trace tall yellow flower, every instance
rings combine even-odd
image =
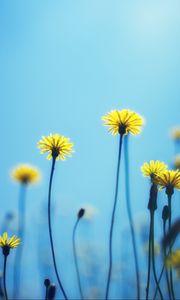
[[[122,135],[126,135],[129,133],[136,135],[140,133],[141,131],[140,127],[144,124],[144,121],[142,117],[138,114],[137,113],[127,109],[122,109],[124,110],[114,110],[110,112],[109,112],[104,116],[102,118],[103,121],[105,121],[104,126],[108,126],[109,127],[108,131],[112,133],[115,137],[118,133]]]
[[[38,169],[30,165],[26,164],[21,164],[13,169],[11,175],[14,180],[19,182],[23,184],[29,184],[36,183],[40,178],[40,173]]]
[[[18,247],[21,242],[21,240],[15,235],[14,235],[10,238],[8,238],[7,232],[4,232],[2,236],[0,236],[0,247],[2,248],[2,252],[4,256],[4,260],[3,277],[4,289],[5,299],[8,300],[8,297],[6,285],[6,270],[7,258],[10,252],[10,249],[14,249],[14,248]]]
[[[179,170],[173,171],[175,170],[166,170],[160,174],[156,177],[156,180],[157,184],[161,186],[161,188],[166,188],[167,190],[171,190],[175,188],[179,190],[180,190],[180,172]]]
[[[0,247],[5,250],[8,251],[12,248],[16,248],[21,242],[21,240],[19,238],[18,239],[16,235],[14,235],[10,238],[8,238],[8,236],[7,232],[4,232],[2,236],[0,236]]]
[[[150,179],[152,180],[157,176],[159,175],[167,169],[167,165],[165,165],[165,163],[158,160],[154,161],[152,159],[149,163],[145,162],[141,167],[141,170],[143,174],[143,176],[148,177],[152,178]]]
[[[171,138],[175,140],[176,141],[180,141],[180,127],[176,127],[172,129],[171,132]]]
[[[176,269],[179,279],[180,277],[180,249],[177,249],[177,250],[171,253],[172,254],[168,256],[166,260],[166,263],[167,267],[171,267]]]
[[[55,135],[50,134],[50,135],[46,137],[44,135],[42,138],[38,143],[38,148],[40,148],[42,153],[48,152],[49,153],[47,157],[48,160],[52,159],[50,158],[54,158],[57,160],[62,159],[60,160],[65,160],[66,158],[66,156],[71,156],[71,153],[75,151],[72,149],[73,145],[73,143],[70,143],[70,139],[65,137],[58,134],[53,134]]]

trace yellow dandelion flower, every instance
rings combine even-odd
[[[172,129],[170,134],[172,139],[177,140],[175,141],[180,141],[180,127],[177,127]]]
[[[180,190],[180,172],[179,170],[173,171],[175,170],[166,170],[160,174],[156,177],[157,184],[161,186],[161,188],[172,189],[176,188],[176,189]]]
[[[140,133],[141,131],[140,127],[144,124],[144,120],[143,119],[140,115],[135,112],[131,111],[127,109],[122,109],[124,110],[114,110],[110,112],[108,112],[105,117],[104,115],[102,118],[103,121],[105,121],[104,126],[108,126],[109,127],[108,131],[112,133],[115,137],[118,133],[122,135],[124,134],[126,135],[129,133],[136,135]]]
[[[0,236],[0,246],[3,250],[3,254],[4,254],[8,255],[10,250],[11,249],[16,248],[21,242],[21,240],[15,235],[13,235],[10,239],[8,236],[7,232],[4,232],[2,236]]]
[[[180,154],[178,155],[177,155],[174,161],[174,165],[175,169],[180,169]]]
[[[70,143],[70,139],[63,136],[61,136],[58,134],[53,134],[55,135],[50,134],[50,135],[46,137],[44,135],[42,138],[38,143],[38,148],[40,148],[42,153],[48,152],[49,153],[47,157],[48,160],[52,159],[50,158],[54,158],[57,160],[62,159],[60,160],[65,160],[66,158],[66,156],[71,156],[71,153],[75,151],[72,149],[73,145],[73,143]]]
[[[172,268],[171,267],[176,269],[178,273],[179,278],[180,276],[180,249],[177,249],[177,250],[173,252],[167,257],[166,261],[166,265],[168,268]]]
[[[40,173],[38,169],[30,165],[26,164],[21,164],[13,169],[11,175],[14,180],[24,184],[30,184],[38,182],[40,178]]]
[[[154,161],[152,159],[149,163],[145,162],[141,167],[141,170],[143,174],[143,176],[148,177],[150,177],[152,179],[154,178],[163,172],[167,169],[167,165],[165,165],[165,163],[158,160]]]

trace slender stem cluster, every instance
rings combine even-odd
[[[155,211],[157,208],[157,192],[158,194],[157,185],[153,183],[152,184],[150,190],[150,195],[149,199],[148,208],[150,212],[150,223],[149,240],[149,244],[148,263],[148,273],[147,277],[146,294],[146,300],[150,299],[149,298],[149,290],[150,278],[151,260],[152,258],[152,264],[154,279],[156,283],[158,291],[160,295],[161,300],[163,299],[163,297],[159,284],[157,277],[155,265],[155,261],[154,244],[154,215]]]

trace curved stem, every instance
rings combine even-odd
[[[171,296],[171,292],[169,278],[168,272],[166,267],[165,266],[166,280],[167,286],[169,297],[170,300],[172,299]],[[163,236],[164,240],[166,236],[166,220],[164,220],[163,223],[163,232],[164,238]],[[167,257],[166,251],[166,247],[164,244],[163,248],[164,254],[164,262],[166,259],[166,255]]]
[[[21,184],[20,189],[20,191],[18,203],[18,217],[19,221],[18,228],[18,237],[20,237],[23,242],[21,246],[17,250],[15,256],[13,280],[13,299],[17,299],[15,298],[19,296],[20,285],[21,269],[21,264],[23,251],[25,227],[25,221],[26,201],[26,186],[25,184]]]
[[[84,299],[82,289],[81,283],[79,270],[77,258],[76,243],[75,239],[76,235],[76,231],[78,224],[80,220],[80,218],[78,218],[74,226],[73,231],[72,242],[73,240],[73,253],[75,265],[77,277],[79,290],[81,298],[82,299]]]
[[[107,300],[108,298],[110,282],[111,278],[112,268],[112,239],[114,223],[116,207],[117,203],[118,190],[119,174],[120,169],[121,153],[123,139],[123,135],[120,135],[119,144],[118,160],[117,163],[116,180],[115,192],[113,208],[111,219],[110,231],[109,236],[109,265],[107,282],[106,289],[105,299]]]
[[[146,300],[148,300],[149,296],[149,291],[150,279],[151,263],[151,248],[152,232],[152,228],[151,223],[152,221],[150,217],[149,235],[149,239],[148,250],[148,273],[147,277],[146,292]]]
[[[158,281],[158,283],[159,285],[162,278],[163,273],[165,268],[165,262],[164,262],[160,275]],[[157,287],[156,285],[156,288],[155,293],[153,299],[154,300],[156,298],[157,290],[158,290]],[[173,245],[175,241],[175,239],[171,245],[173,246]],[[168,256],[169,256],[169,252],[165,255]]]
[[[168,194],[168,200],[169,216],[169,233],[171,229],[171,218],[172,214],[171,201],[172,195]],[[173,284],[173,276],[172,269],[170,266],[170,284],[172,296],[172,299],[175,300],[175,296]],[[172,253],[172,246],[170,243],[169,250],[170,256]]]
[[[7,255],[4,255],[4,263],[3,276],[4,290],[5,295],[5,299],[8,300],[7,290],[6,285],[6,267],[7,259]]]
[[[51,249],[53,260],[54,267],[56,276],[61,290],[63,295],[66,300],[68,299],[61,282],[58,272],[56,262],[54,249],[52,233],[51,220],[51,195],[52,183],[54,170],[55,164],[56,159],[53,156],[52,163],[50,178],[49,183],[48,201],[48,225],[50,241]]]
[[[152,265],[154,277],[157,287],[158,291],[160,295],[161,300],[163,300],[163,296],[159,285],[156,273],[155,262],[154,246],[154,212],[151,212],[151,216],[152,222],[151,221],[152,231]]]
[[[125,164],[125,175],[126,197],[126,203],[128,215],[129,222],[131,233],[133,249],[134,258],[136,274],[137,295],[137,299],[139,300],[140,298],[140,283],[139,268],[138,259],[136,242],[134,228],[133,220],[132,215],[130,200],[130,194],[129,181],[130,183],[129,176],[129,168],[128,141],[128,136],[127,136],[124,141],[124,146]]]

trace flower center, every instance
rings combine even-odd
[[[52,157],[54,158],[58,157],[60,151],[59,148],[54,147],[52,150]]]
[[[126,127],[127,129],[126,125],[122,124],[120,124],[119,127],[118,131],[120,135],[122,135],[126,133]]]
[[[10,251],[10,247],[8,245],[4,245],[6,246],[3,246],[2,251],[4,256],[8,256]]]

